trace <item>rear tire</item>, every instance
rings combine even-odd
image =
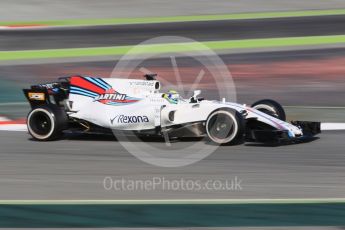
[[[227,144],[231,145],[241,143],[243,140],[245,129],[245,125],[243,116],[235,110],[231,109],[224,110],[217,110],[212,113],[208,118],[206,122],[206,131],[208,136],[214,143],[219,144]]]
[[[277,102],[273,100],[269,99],[263,99],[265,100],[261,100],[254,103],[251,107],[258,110],[271,116],[279,119],[283,121],[286,121],[286,115],[284,110],[282,106]]]
[[[28,114],[27,121],[27,127],[30,135],[36,140],[42,141],[46,141],[53,140],[58,138],[62,136],[62,131],[67,128],[67,124],[68,120],[67,116],[64,110],[57,106],[50,106],[44,105],[46,106],[40,106],[32,109],[32,111]]]

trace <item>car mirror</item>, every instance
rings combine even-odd
[[[201,94],[201,90],[195,90],[192,97],[190,99],[190,103],[197,103],[198,101],[197,96]]]
[[[201,90],[195,90],[193,95],[194,96],[192,97],[196,99],[198,95],[199,96],[201,94]]]

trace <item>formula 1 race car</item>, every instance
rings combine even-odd
[[[129,131],[135,135],[156,136],[162,137],[166,135],[170,138],[197,137],[207,137],[216,144],[236,144],[244,141],[253,142],[281,142],[299,140],[320,133],[320,122],[294,121],[290,123],[286,122],[286,115],[281,105],[274,101],[268,99],[259,101],[250,106],[225,101],[205,100],[197,96],[202,92],[198,89],[190,99],[182,98],[175,90],[164,93],[159,92],[161,86],[155,74],[147,74],[143,80],[114,78],[102,78],[75,76],[60,78],[54,83],[34,85],[29,89],[23,89],[24,93],[32,108],[27,118],[27,126],[30,134],[35,140],[45,141],[59,138],[62,133],[67,131],[74,132],[101,133],[119,131]]]

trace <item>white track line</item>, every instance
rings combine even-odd
[[[27,131],[27,127],[26,124],[1,124],[0,127],[0,131]]]
[[[0,122],[9,121],[11,120],[6,117],[0,116]]]
[[[321,130],[345,130],[345,123],[321,123]]]
[[[0,204],[6,204],[11,205],[20,204],[24,205],[37,204],[100,204],[263,204],[267,203],[274,204],[305,203],[345,203],[345,198],[286,198],[284,199],[183,199],[145,200],[0,200]]]
[[[41,25],[43,26],[0,26],[0,30],[23,30],[38,29],[49,28],[49,26],[45,26]]]

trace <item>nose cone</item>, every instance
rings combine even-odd
[[[289,137],[290,135],[290,131],[293,135],[293,137],[300,136],[304,135],[303,134],[302,129],[296,126],[289,124]]]

